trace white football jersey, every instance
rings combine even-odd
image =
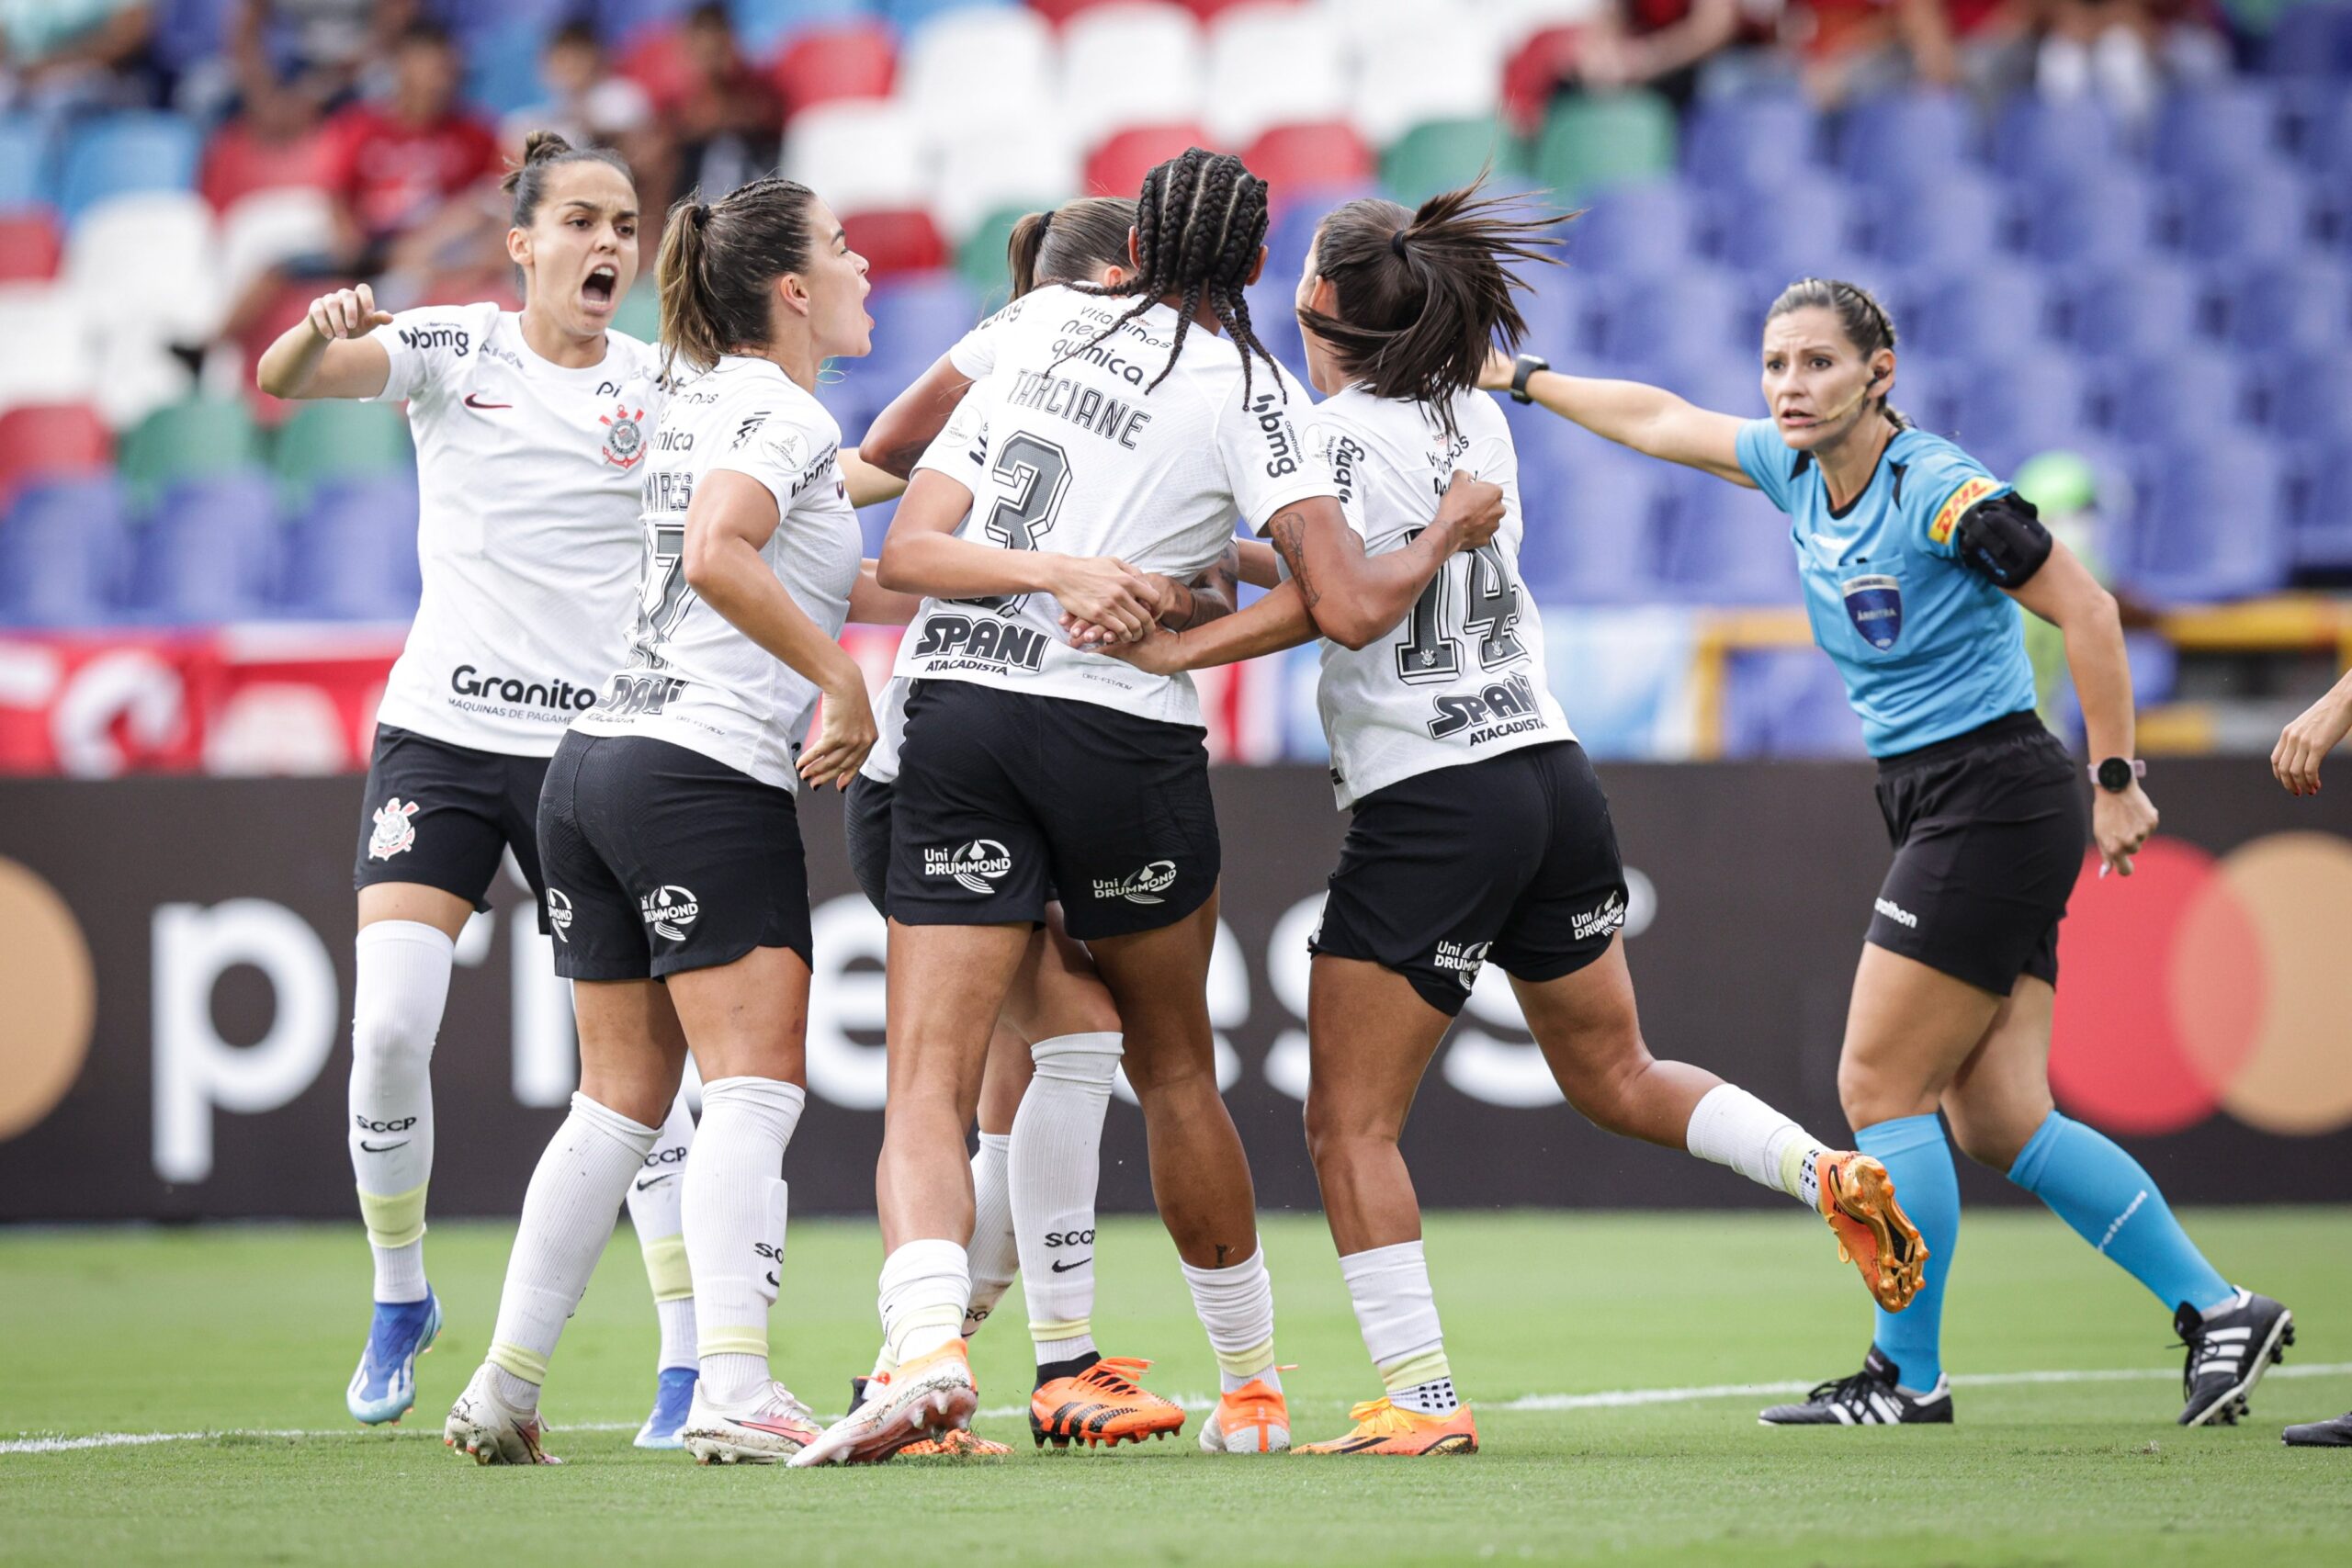
[[[840,427],[814,398],[769,360],[728,355],[707,373],[674,389],[648,459],[644,498],[641,590],[626,665],[609,681],[602,702],[574,723],[584,734],[650,736],[692,750],[768,784],[797,790],[795,765],[820,694],[813,684],[739,630],[687,586],[683,561],[686,516],[695,486],[714,469],[745,473],[774,495],[780,522],[760,553],[797,604],[829,637],[840,637],[862,560],[862,536],[838,464]]]
[[[1548,687],[1541,620],[1521,581],[1518,558],[1523,530],[1515,454],[1509,425],[1491,397],[1471,391],[1453,400],[1454,438],[1410,400],[1380,399],[1352,386],[1317,406],[1308,417],[1310,438],[1337,479],[1344,513],[1372,556],[1401,548],[1431,522],[1457,468],[1502,487],[1506,516],[1493,541],[1473,552],[1457,552],[1435,576],[1398,629],[1356,651],[1327,640],[1322,644],[1318,706],[1332,755],[1331,773],[1342,808],[1382,787],[1430,770],[1491,757],[1525,746],[1575,738]]]
[[[1193,324],[1174,369],[1154,392],[1144,390],[1166,365],[1179,317],[1159,303],[1089,348],[1089,341],[1134,305],[1051,285],[1013,302],[987,324],[994,347],[988,384],[966,395],[986,398],[984,465],[958,536],[1006,547],[1119,558],[1135,568],[1190,582],[1214,564],[1228,547],[1237,513],[1258,528],[1287,503],[1337,492],[1321,457],[1309,450],[1295,422],[1311,403],[1289,372],[1253,358],[1246,400],[1241,358],[1232,339]],[[1114,658],[1069,647],[1058,626],[1059,605],[1047,594],[968,602],[926,601],[902,642],[895,673],[912,679],[966,681],[1117,707],[1157,721],[1196,727],[1204,722],[1191,678],[1150,675]]]
[[[453,744],[512,755],[550,756],[571,719],[589,705],[626,645],[638,569],[639,491],[646,449],[662,409],[657,349],[616,332],[608,333],[605,360],[586,369],[557,367],[525,344],[518,316],[485,303],[407,310],[371,334],[389,353],[390,375],[379,400],[405,401],[417,457],[422,595],[415,619],[379,705],[379,720]]]
[[[977,491],[979,474],[985,471],[985,387],[975,384],[962,400],[915,466],[915,469],[935,468]],[[887,682],[875,707],[878,739],[861,768],[860,773],[876,783],[891,784],[898,778],[910,680],[895,672]]]

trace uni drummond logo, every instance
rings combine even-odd
[[[96,982],[91,953],[78,921],[62,897],[46,880],[15,861],[0,857],[0,997],[6,997],[8,1019],[0,1028],[0,1142],[27,1131],[47,1116],[76,1081],[85,1060],[95,1019]]]
[[[2352,964],[2346,962],[2346,934],[2352,919],[2352,843],[2326,832],[2289,832],[2255,839],[2219,857],[2180,840],[2158,837],[2143,849],[2131,878],[2096,876],[2097,854],[2088,855],[2060,935],[2060,969],[2050,1077],[2062,1105],[2109,1130],[2152,1135],[2190,1127],[2220,1111],[2250,1126],[2276,1134],[2317,1135],[2352,1124],[2352,1056],[2344,1021],[2352,1015]]]
[[[948,876],[967,890],[984,895],[994,891],[993,881],[1009,874],[1012,863],[1008,848],[997,840],[971,840],[950,851],[928,848],[924,849],[924,872],[927,876]]]
[[[663,885],[655,891],[640,897],[641,918],[658,936],[672,941],[682,941],[699,915],[698,902],[692,891],[677,885]]]

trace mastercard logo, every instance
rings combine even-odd
[[[73,1087],[85,1061],[95,1017],[96,987],[92,958],[80,926],[62,898],[48,882],[17,862],[0,857],[0,996],[7,998],[8,1016],[0,1022],[0,1141],[16,1136],[42,1120]]]
[[[2154,839],[2137,858],[2132,877],[2098,879],[2091,853],[2063,926],[2050,1077],[2056,1098],[2072,1112],[2112,1131],[2147,1134],[2181,1131],[2222,1111],[2250,1126],[2279,1135],[2317,1135],[2352,1124],[2352,1055],[2344,1021],[2352,1015],[2352,843],[2327,833],[2295,832],[2259,837],[2220,857],[2177,840]]]

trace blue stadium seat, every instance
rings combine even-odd
[[[1901,343],[1940,356],[2004,355],[2044,342],[2052,321],[2047,288],[2040,273],[2012,263],[1988,262],[1976,266],[1917,281],[1907,290],[1912,297],[1911,318]]]
[[[1862,200],[1869,254],[1896,265],[1962,265],[1990,255],[2002,247],[2008,228],[2007,194],[1993,181],[1968,169],[1954,168],[1939,178],[1930,200],[1907,188],[1882,187],[1869,192]]]
[[[588,4],[578,7],[594,25],[600,37],[609,44],[619,45],[646,29],[681,17],[695,4],[695,0],[588,0]]]
[[[1017,3],[1017,0],[879,0],[874,7],[899,28],[902,36],[911,32],[932,17],[949,11],[975,6],[1000,6]]]
[[[48,126],[29,116],[12,116],[0,119],[0,210],[36,206],[51,200],[53,151]]]
[[[444,27],[458,39],[469,58],[484,39],[504,30],[528,30],[541,39],[574,16],[592,9],[575,0],[499,0],[492,6],[476,0],[426,0],[425,14]]]
[[[1645,356],[1682,361],[1724,353],[1756,342],[1760,319],[1749,308],[1749,291],[1742,281],[1717,268],[1693,265],[1655,278],[1623,280],[1612,288],[1597,290],[1600,303],[1597,347],[1611,357],[1624,360]]]
[[[1521,495],[1525,531],[1521,551],[1521,573],[1531,593],[1541,604],[1623,604],[1656,600],[1664,591],[1658,572],[1661,538],[1657,525],[1658,466],[1549,416],[1549,427],[1533,427],[1518,444]]]
[[[2245,81],[2170,95],[2160,106],[2152,134],[2151,163],[2159,173],[2180,176],[2222,175],[2266,163],[2278,155],[2277,104],[2264,85]]]
[[[2128,579],[2143,593],[2160,602],[2211,602],[2276,591],[2288,582],[2290,556],[2284,505],[2283,470],[2276,450],[2260,439],[2240,434],[2213,434],[2200,442],[2149,452],[2144,459],[2146,486],[2132,541]]]
[[[540,76],[540,61],[547,31],[538,21],[511,22],[481,30],[467,45],[468,66],[465,96],[469,103],[501,116],[537,106],[548,96]]]
[[[2177,345],[2140,358],[2121,358],[2103,363],[2095,374],[2108,429],[2120,441],[2138,446],[2196,441],[2246,424],[2253,411],[2245,373],[2235,356],[2204,345]]]
[[[797,32],[808,28],[863,17],[874,8],[864,0],[730,0],[729,7],[742,48],[754,59],[772,59]]]
[[[1303,383],[1307,374],[1302,340],[1295,314],[1296,278],[1283,279],[1267,276],[1245,291],[1245,300],[1250,310],[1252,330],[1265,347]]]
[[[2256,360],[2262,424],[2278,437],[2290,443],[2331,442],[2352,437],[2352,352],[2341,345],[2290,356],[2275,353]]]
[[[2248,269],[2237,264],[2216,265],[2209,274],[2210,286],[2222,305],[2228,341],[2244,351],[2268,354],[2286,348],[2312,351],[2352,342],[2352,266],[2313,255],[2269,263]]]
[[[865,304],[876,323],[872,336],[874,353],[855,367],[860,379],[892,378],[901,387],[914,379],[982,318],[979,306],[968,285],[950,269],[933,272],[899,274],[875,286]]]
[[[201,142],[193,123],[172,114],[129,111],[85,122],[72,132],[63,154],[57,203],[68,223],[93,204],[108,197],[153,190],[186,190],[194,185]]]
[[[1917,427],[1935,433],[1947,434],[1955,427],[1962,388],[1970,374],[1966,365],[1920,352],[1903,352],[1898,355],[1897,377],[1888,397],[1894,407]],[[1764,407],[1759,403],[1754,411],[1760,413]]]
[[[2274,160],[2203,176],[2181,185],[2175,201],[2180,249],[2196,259],[2270,260],[2291,256],[2312,246],[2313,233],[2312,193],[2292,167]]]
[[[2062,265],[2086,265],[2130,257],[2147,248],[2154,237],[2155,199],[2148,182],[2127,169],[2109,165],[2075,175],[2059,175],[2032,182],[2018,197],[2026,250],[2041,262]]]
[[[2199,286],[2185,266],[2161,258],[2144,257],[2076,273],[2064,288],[2066,337],[2086,352],[2105,358],[2147,355],[2190,341],[2199,330]]]
[[[2055,101],[2022,90],[2007,98],[1995,121],[1991,142],[1992,165],[2007,179],[2031,185],[2108,166],[2120,159],[2117,130],[2112,118],[2101,106],[2090,100]]]
[[[1681,145],[1686,175],[1696,185],[1713,189],[1769,189],[1804,174],[1814,163],[1821,139],[1818,115],[1805,100],[1793,95],[1705,98],[1691,112]]]
[[[413,617],[417,604],[416,491],[410,483],[379,477],[321,488],[307,512],[290,529],[277,602],[283,613],[301,617],[348,620],[405,620]]]
[[[2086,387],[2078,356],[2052,348],[2030,348],[2017,352],[1993,355],[1955,366],[1946,383],[1951,395],[1951,424],[1943,432],[1984,461],[1988,453],[2066,446],[2078,435],[2086,423]]]
[[[96,626],[111,621],[110,603],[125,556],[125,494],[111,474],[37,483],[21,491],[0,525],[0,625],[58,627]]]
[[[1593,322],[1592,288],[1583,275],[1567,267],[1533,267],[1521,270],[1532,288],[1514,296],[1529,328],[1525,348],[1558,364],[1566,364],[1568,355],[1588,354],[1591,346]]]
[[[2288,512],[2291,558],[2298,568],[2341,572],[2352,569],[2352,513],[2344,506],[2345,477],[2352,471],[2352,433],[2331,442],[2313,442],[2297,448],[2290,460]]]
[[[1758,492],[1690,468],[1668,469],[1666,479],[1668,522],[1664,575],[1687,599],[1723,604],[1796,604],[1801,594],[1788,520]]]
[[[1913,91],[1864,99],[1843,111],[1837,129],[1837,165],[1853,179],[1875,185],[1896,185],[1918,190],[1930,189],[1968,160],[1976,136],[1974,111],[1962,94]]]
[[[1861,724],[1849,703],[1836,665],[1813,648],[1754,649],[1732,655],[1727,664],[1722,703],[1722,753],[1732,758],[1863,756]]]
[[[1682,266],[1696,249],[1698,214],[1689,194],[1678,181],[1656,180],[1615,184],[1596,194],[1585,214],[1565,231],[1568,264],[1587,272],[1614,277],[1656,277]]]
[[[276,577],[280,542],[277,484],[264,470],[208,477],[175,486],[162,497],[150,521],[137,536],[126,603],[140,617],[174,625],[215,623],[261,615],[266,611],[269,589]]]
[[[1806,177],[1761,192],[1717,192],[1713,198],[1717,251],[1723,260],[1736,270],[1787,279],[1808,275],[1827,275],[1828,258],[1842,257],[1850,252],[1854,227],[1847,191],[1826,177]]]
[[[151,48],[157,62],[175,73],[227,52],[231,20],[240,7],[236,0],[166,0],[153,7],[154,18]]]
[[[2278,14],[2263,48],[2264,69],[2273,76],[2311,76],[2333,79],[2339,84],[2352,83],[2352,5],[2343,0],[2301,0]]]

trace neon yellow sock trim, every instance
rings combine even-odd
[[[1395,1394],[1430,1382],[1450,1379],[1452,1375],[1446,1353],[1442,1347],[1378,1365],[1385,1393]]]
[[[1091,1335],[1091,1316],[1056,1322],[1032,1320],[1027,1325],[1033,1340],[1048,1342],[1072,1339]]]
[[[486,1358],[490,1363],[535,1386],[543,1385],[548,1371],[548,1362],[546,1357],[504,1341],[493,1341]]]
[[[401,1194],[379,1195],[358,1191],[359,1204],[371,1245],[388,1248],[404,1247],[418,1241],[425,1232],[424,1213],[428,1181]]]
[[[893,1326],[888,1337],[888,1352],[900,1366],[951,1340],[960,1340],[964,1312],[956,1305],[944,1303],[909,1310]]]
[[[1780,1185],[1787,1195],[1802,1198],[1802,1175],[1822,1151],[1821,1146],[1812,1144],[1809,1139],[1799,1138],[1782,1152],[1780,1162]]]
[[[1255,1377],[1272,1368],[1274,1364],[1273,1343],[1270,1337],[1264,1341],[1238,1351],[1217,1350],[1216,1354],[1221,1370],[1229,1375],[1244,1378]]]
[[[701,1325],[698,1333],[698,1357],[707,1357],[721,1354],[744,1354],[766,1358],[769,1353],[769,1339],[765,1325],[742,1325],[720,1328]]]
[[[694,1292],[685,1247],[682,1235],[662,1237],[641,1237],[641,1251],[654,1299],[661,1303],[690,1298]]]

